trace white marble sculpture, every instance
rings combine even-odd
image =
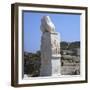
[[[40,27],[42,32],[41,41],[41,64],[40,75],[43,76],[55,76],[53,75],[57,76],[60,75],[60,68],[61,64],[60,53],[60,37],[59,33],[55,31],[55,26],[51,20],[49,16],[43,16],[41,20],[41,26]]]
[[[51,20],[49,16],[43,16],[43,18],[41,20],[41,27],[40,27],[43,33],[44,32],[55,32],[55,27]]]

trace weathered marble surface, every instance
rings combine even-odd
[[[42,32],[55,32],[55,26],[52,22],[49,16],[43,16],[41,20],[41,26],[40,27]]]
[[[60,37],[59,33],[55,31],[55,27],[51,20],[49,16],[44,16],[43,18],[42,16],[41,23],[41,29],[42,33],[41,40],[41,64],[40,75],[43,76],[51,76],[55,75],[56,77],[56,75],[60,75],[61,60],[60,57],[61,57],[60,54]]]

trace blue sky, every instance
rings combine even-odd
[[[25,12],[27,11],[23,12],[23,17],[24,15],[23,21],[24,19],[24,51],[31,52],[37,52],[35,51],[40,50],[41,38],[41,34],[42,34],[40,29],[41,19],[44,15],[47,15],[51,17],[51,19],[55,25],[57,33],[58,32],[60,32],[61,40],[62,41],[72,42],[73,41],[80,41],[80,15],[70,14],[58,14],[52,13],[54,14],[50,13],[43,13],[39,12],[41,13],[35,12]]]

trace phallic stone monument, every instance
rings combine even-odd
[[[61,60],[60,49],[60,37],[59,33],[55,31],[55,26],[51,20],[49,16],[43,16],[41,20],[41,26],[40,27],[42,32],[41,41],[41,63],[40,76],[56,76],[60,75]]]

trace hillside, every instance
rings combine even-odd
[[[61,47],[60,51],[61,55],[61,74],[66,75],[71,74],[69,75],[80,74],[80,69],[79,71],[80,67],[80,42],[79,41],[71,42],[66,42],[64,41],[60,43],[60,47]],[[41,58],[41,52],[39,51],[35,52],[37,53],[28,52],[24,52],[24,74],[28,74],[26,75],[33,77],[39,76],[40,72]]]

